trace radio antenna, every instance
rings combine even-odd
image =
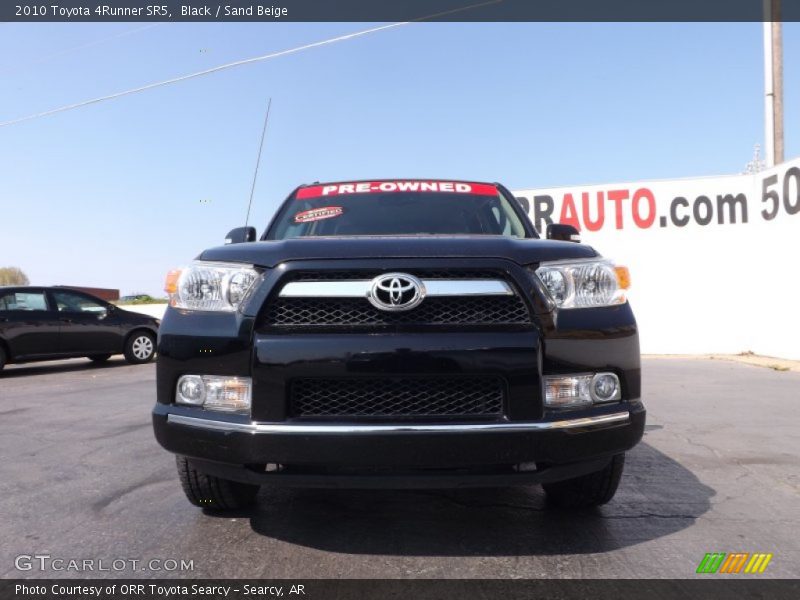
[[[262,132],[253,179],[249,199],[245,223],[245,227],[248,225],[250,212],[260,163],[262,151],[270,113],[271,103],[271,96],[268,102]]]

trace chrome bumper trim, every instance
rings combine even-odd
[[[259,434],[385,434],[408,433],[455,433],[529,431],[567,429],[590,427],[627,422],[630,417],[629,412],[625,411],[600,416],[540,422],[513,422],[482,424],[417,424],[399,425],[363,424],[341,424],[266,423],[262,422],[239,423],[171,414],[166,415],[168,423],[225,432],[233,432]]]
[[[287,297],[306,298],[313,297],[338,298],[367,298],[372,285],[372,280],[345,280],[341,281],[297,281],[288,283],[282,288],[279,297]],[[502,280],[486,279],[459,280],[435,279],[422,279],[426,297],[437,296],[505,296],[514,295],[513,291],[509,284]]]

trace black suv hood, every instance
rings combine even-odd
[[[280,263],[295,260],[395,258],[498,258],[510,260],[522,265],[553,260],[599,257],[592,247],[576,243],[537,239],[518,239],[499,236],[482,236],[326,237],[311,237],[274,241],[263,241],[222,246],[206,250],[198,258],[202,260],[239,262],[273,268]]]

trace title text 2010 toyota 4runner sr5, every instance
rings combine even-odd
[[[627,270],[601,257],[593,248],[576,242],[576,230],[555,224],[541,240],[517,201],[502,185],[462,181],[382,180],[303,185],[289,195],[258,242],[253,227],[231,230],[226,245],[206,250],[189,267],[169,273],[167,287],[172,298],[158,333],[157,403],[152,414],[156,438],[164,448],[176,454],[179,475],[188,499],[200,508],[231,509],[253,504],[259,486],[386,488],[485,487],[542,484],[550,503],[562,506],[595,506],[611,500],[621,478],[625,452],[641,440],[646,414],[640,399],[640,363],[637,326],[624,292],[630,283]]]

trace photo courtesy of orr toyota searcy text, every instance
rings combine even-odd
[[[238,596],[269,597],[301,597],[306,595],[305,586],[301,584],[290,584],[278,586],[245,584],[229,585],[180,584],[173,585],[149,584],[108,583],[87,585],[77,584],[16,584],[14,590],[18,597],[52,596],[73,598],[80,597],[94,597],[99,598],[118,594],[122,597],[143,597],[148,595],[163,599],[168,599],[173,597],[226,598],[234,593]]]

